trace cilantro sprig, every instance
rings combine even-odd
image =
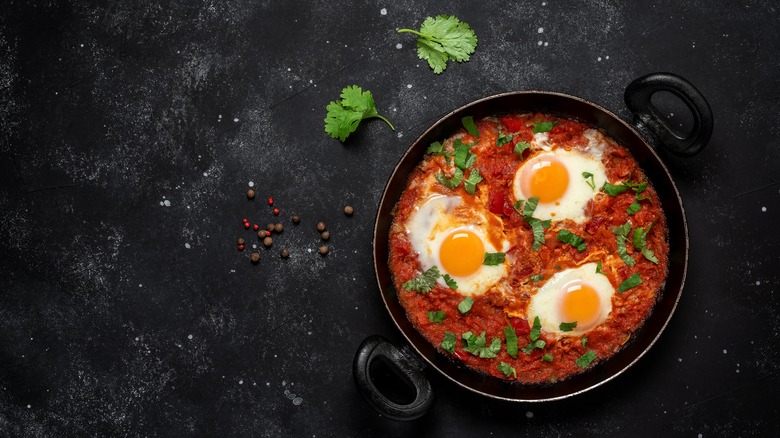
[[[388,124],[394,132],[395,128],[389,120],[379,114],[376,108],[372,94],[369,90],[363,91],[358,85],[351,85],[343,89],[340,95],[341,99],[336,101],[332,101],[326,106],[327,114],[324,120],[326,133],[344,142],[349,135],[356,130],[362,120],[372,118],[379,118]]]
[[[498,338],[493,338],[490,345],[487,345],[486,332],[483,331],[479,336],[475,335],[471,332],[462,333],[462,338],[466,343],[465,350],[472,354],[481,358],[495,358],[500,350],[501,348],[501,340]]]
[[[441,74],[446,69],[448,60],[460,62],[468,61],[475,50],[477,45],[477,36],[467,23],[460,21],[457,17],[446,15],[439,15],[435,17],[427,17],[422,24],[419,31],[404,28],[397,31],[399,33],[411,33],[418,36],[416,45],[419,59],[427,61],[431,69],[437,74]]]

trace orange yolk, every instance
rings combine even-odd
[[[564,165],[556,159],[551,157],[544,157],[532,165],[530,171],[526,171],[522,177],[523,191],[530,197],[538,197],[540,203],[550,203],[559,200],[567,190],[569,179],[568,171]]]
[[[475,273],[480,267],[484,260],[485,251],[483,242],[474,232],[467,230],[459,230],[452,233],[445,238],[441,245],[439,254],[443,269],[451,275],[463,277]]]
[[[600,301],[598,293],[590,286],[580,281],[574,281],[564,286],[563,290],[564,294],[562,297],[560,305],[561,318],[563,322],[577,322],[577,329],[581,330],[589,328],[592,323],[597,319],[600,309]]]

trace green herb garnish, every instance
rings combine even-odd
[[[538,316],[535,316],[533,324],[530,330],[529,337],[531,341],[535,341],[539,339],[541,332],[541,324],[540,320]]]
[[[636,262],[634,258],[627,253],[626,240],[631,228],[631,224],[627,221],[626,223],[613,229],[612,233],[616,235],[616,242],[618,253],[620,257],[624,262],[628,266],[633,266]]]
[[[470,311],[474,303],[473,299],[471,297],[467,296],[459,303],[457,307],[461,314],[465,314]]]
[[[533,125],[533,132],[534,134],[548,132],[553,129],[553,127],[559,123],[558,121],[552,121],[550,122],[543,122],[537,123]]]
[[[469,176],[464,182],[464,187],[467,193],[474,195],[476,189],[476,185],[483,180],[480,174],[478,169],[472,168],[470,171]]]
[[[471,146],[462,142],[460,139],[456,139],[453,144],[455,151],[454,160],[455,166],[463,170],[465,170],[472,166],[476,161],[476,155],[472,154],[470,150]]]
[[[545,277],[541,274],[537,274],[530,276],[530,280],[534,281],[532,282],[537,282],[543,280],[544,278]]]
[[[428,319],[431,323],[441,323],[446,317],[446,313],[441,310],[438,310],[434,311],[426,311]]]
[[[582,237],[580,237],[565,229],[560,229],[556,237],[560,242],[566,243],[576,248],[579,252],[583,252],[587,246]]]
[[[575,361],[577,365],[581,368],[585,368],[593,362],[596,358],[596,354],[593,350],[589,350]]]
[[[514,153],[519,156],[521,156],[525,150],[531,147],[531,146],[528,142],[522,141],[520,141],[515,144],[514,151]]]
[[[448,274],[443,274],[443,278],[445,282],[451,289],[456,290],[457,290],[458,286],[456,281]]]
[[[600,261],[597,262],[596,271],[594,271],[598,274],[601,274],[606,275],[602,270],[602,262]]]
[[[522,350],[525,354],[531,354],[532,351],[536,349],[542,349],[545,347],[546,343],[545,341],[539,339],[539,340],[529,342]]]
[[[588,338],[587,337],[583,337],[581,340],[581,342],[583,349],[587,347]]]
[[[416,277],[406,282],[401,286],[408,291],[416,291],[422,293],[427,293],[434,287],[438,278],[441,274],[437,267],[434,266],[423,272]]]
[[[500,147],[507,143],[511,142],[515,134],[510,133],[508,134],[503,132],[503,125],[499,124],[498,127],[498,132],[496,140],[496,146]]]
[[[518,339],[515,331],[512,326],[507,326],[504,330],[506,345],[507,354],[512,357],[516,359],[518,352]]]
[[[567,323],[562,321],[559,325],[559,329],[563,332],[567,332],[571,331],[578,326],[576,321],[573,322]]]
[[[658,264],[658,260],[655,255],[653,251],[646,247],[646,237],[649,231],[652,226],[652,223],[646,230],[641,227],[634,230],[633,236],[632,243],[635,249],[639,250],[645,258],[653,263]]]
[[[488,253],[486,252],[484,256],[483,265],[491,266],[495,266],[503,263],[506,259],[506,253],[502,252],[492,253]]]
[[[636,201],[629,205],[629,206],[626,211],[627,211],[627,214],[632,215],[638,212],[641,208],[641,206],[638,201]]]
[[[553,360],[553,355],[549,353],[547,353],[542,356],[541,360],[546,362],[551,363]]]
[[[394,132],[395,129],[391,122],[382,116],[378,114],[371,92],[367,90],[364,92],[358,85],[352,85],[343,89],[340,95],[341,99],[336,101],[332,101],[326,106],[327,114],[324,120],[326,133],[344,142],[349,135],[356,130],[362,120],[372,118],[379,118],[388,124]]]
[[[588,185],[594,190],[595,190],[595,185],[594,176],[592,173],[588,172],[582,172],[582,175]]]
[[[463,333],[462,337],[466,344],[465,350],[481,358],[495,358],[501,347],[501,342],[499,338],[494,338],[489,346],[487,346],[486,336],[486,332],[483,331],[479,336],[477,336],[470,332]]]
[[[628,190],[628,186],[622,185],[613,185],[606,181],[602,189],[605,193],[611,196],[616,196]]]
[[[463,62],[469,60],[477,45],[477,38],[474,32],[467,23],[461,21],[453,16],[439,15],[434,18],[428,16],[422,24],[419,31],[408,29],[399,29],[397,33],[411,33],[417,35],[417,51],[419,59],[426,60],[436,74],[440,74],[446,69],[448,60]]]
[[[476,138],[480,138],[480,133],[474,121],[472,116],[466,116],[461,119],[462,124],[469,134]]]
[[[634,273],[619,285],[617,292],[622,293],[632,288],[637,286],[642,283],[641,277],[640,277],[639,273]]]
[[[446,187],[450,189],[454,189],[462,182],[463,178],[463,171],[459,168],[455,168],[455,170],[452,178],[447,178],[445,174],[441,173],[434,174],[437,181]]]
[[[449,152],[445,151],[443,145],[439,142],[432,142],[429,146],[426,152],[428,154],[438,156],[444,156],[446,164],[449,166],[451,163],[451,159],[455,152]]]
[[[514,377],[516,379],[517,377],[516,370],[508,364],[504,362],[500,362],[497,367],[505,376],[509,377],[510,375]]]
[[[451,353],[454,353],[454,349],[456,344],[456,337],[454,333],[450,332],[445,332],[443,340],[441,344],[442,349]]]

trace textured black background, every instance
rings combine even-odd
[[[778,436],[780,308],[777,297],[780,208],[778,114],[780,110],[780,15],[773,1],[727,2],[675,1],[646,2],[537,0],[530,2],[191,1],[165,3],[131,0],[108,2],[9,2],[0,15],[0,436],[434,436],[581,435]],[[373,413],[354,388],[350,370],[353,354],[364,337],[375,333],[402,342],[381,301],[371,265],[371,242],[375,208],[391,170],[410,143],[439,116],[476,98],[509,90],[540,89],[570,93],[598,103],[630,121],[621,93],[633,78],[654,71],[672,71],[692,81],[709,98],[717,122],[709,148],[690,160],[665,157],[686,204],[691,236],[689,278],[675,316],[655,347],[627,372],[600,388],[558,403],[517,404],[494,401],[463,391],[441,376],[429,372],[438,396],[434,409],[419,421],[399,424]],[[451,13],[472,25],[480,41],[470,63],[452,64],[438,76],[416,57],[413,36],[395,34],[396,27],[417,27],[427,15]],[[322,133],[326,104],[350,83],[372,90],[379,110],[399,128],[394,133],[380,121],[365,122],[344,145]],[[243,216],[263,225],[275,219],[264,200],[273,195],[287,229],[254,267],[234,243],[239,236],[255,241],[241,226]],[[320,258],[316,220],[329,222],[332,253]],[[673,120],[685,124],[684,112],[662,97]],[[251,181],[259,197],[252,203],[243,196]],[[340,212],[347,203],[356,207],[351,219]],[[292,212],[304,217],[299,227],[288,222]],[[282,245],[293,253],[286,261],[277,256]]]

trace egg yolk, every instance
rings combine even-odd
[[[598,317],[600,308],[600,301],[598,293],[590,286],[578,280],[569,283],[563,287],[563,294],[560,305],[561,318],[563,322],[577,322],[577,330],[588,329]]]
[[[550,203],[559,200],[567,190],[569,182],[569,174],[567,169],[561,162],[554,158],[550,157],[545,157],[532,165],[530,172],[526,172],[523,178],[524,191],[531,197],[538,197],[540,203]]]
[[[456,276],[467,276],[476,272],[480,267],[484,260],[485,251],[483,242],[474,232],[467,230],[458,230],[448,235],[441,244],[440,251],[440,260],[442,264],[442,268],[451,275]]]

